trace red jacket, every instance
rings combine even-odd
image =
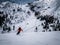
[[[22,27],[19,27],[18,32],[24,31],[20,28]]]

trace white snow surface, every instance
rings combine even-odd
[[[27,32],[23,32],[19,35],[16,35],[16,33],[10,33],[0,34],[0,45],[60,45],[60,32],[56,31],[58,32],[31,32],[27,33],[29,32],[25,33]]]
[[[13,20],[11,19],[11,22],[14,24],[10,25],[11,26],[11,29],[13,25],[15,25],[15,31],[11,31],[10,33],[5,33],[5,34],[2,34],[0,33],[0,45],[60,45],[60,32],[57,31],[57,32],[52,31],[52,32],[42,32],[42,30],[44,30],[43,27],[41,26],[41,23],[43,23],[44,21],[40,21],[36,19],[36,17],[34,16],[34,12],[31,11],[31,10],[29,9],[30,7],[28,6],[28,4],[25,4],[25,5],[18,5],[19,4],[11,3],[11,2],[4,2],[2,4],[0,4],[0,6],[1,8],[0,8],[1,11],[5,11],[6,13],[8,13],[9,16],[13,16]],[[34,8],[36,11],[39,11],[41,13],[41,15],[45,15],[47,14],[49,15],[53,13],[54,14],[55,12],[56,18],[58,16],[59,17],[60,15],[59,15],[60,13],[59,12],[60,12],[60,10],[59,10],[60,8],[57,11],[54,12],[54,10],[56,6],[55,0],[50,0],[50,1],[48,0],[43,1],[43,0],[36,1],[32,3],[33,5],[37,4],[37,7],[39,6],[41,6],[41,9]],[[20,35],[16,35],[17,32],[17,30],[20,27],[23,29],[23,32],[22,31]],[[38,27],[38,32],[34,32],[35,31],[35,27],[37,26]],[[21,11],[17,11],[17,9],[19,7],[19,8],[22,8],[22,10]],[[14,8],[16,11],[14,12],[12,11]],[[29,14],[27,14],[28,11],[30,11],[30,15]],[[15,17],[19,17],[16,20]],[[1,32],[2,29],[0,28],[0,32]],[[48,7],[52,7],[48,9]],[[53,1],[52,4],[51,1]],[[23,21],[22,23],[20,21]],[[41,4],[43,4],[42,6]],[[47,10],[45,10],[46,8]],[[10,17],[7,17],[10,18]],[[46,11],[44,12],[44,11]],[[47,4],[46,4],[47,3]],[[9,6],[10,6],[10,7]],[[3,8],[4,7],[4,8]],[[54,12],[54,13],[53,12]],[[23,20],[24,19],[24,20]]]

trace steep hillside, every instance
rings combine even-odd
[[[0,4],[0,12],[1,13],[0,16],[4,17],[2,15],[5,15],[6,16],[5,21],[3,23],[2,27],[7,26],[7,27],[11,27],[11,30],[13,30],[13,26],[15,26],[15,30],[17,30],[19,27],[22,27],[24,31],[25,30],[26,31],[27,30],[27,32],[30,31],[30,29],[33,29],[33,31],[36,31],[37,32],[37,31],[43,31],[44,33],[45,31],[56,31],[56,30],[60,30],[60,28],[59,28],[60,26],[59,25],[60,25],[60,22],[59,22],[59,16],[57,15],[57,12],[60,12],[58,11],[59,9],[55,11],[56,8],[56,5],[57,3],[56,3],[56,0],[38,0],[38,1],[34,1],[35,2],[27,3],[27,4],[21,5],[21,4],[16,4],[16,3],[13,3],[8,1],[7,2],[3,2]],[[51,25],[53,26],[51,27]],[[56,27],[56,25],[58,26]],[[38,28],[36,28],[37,26]],[[57,28],[55,29],[55,28]],[[35,29],[37,29],[35,30]],[[3,12],[3,13],[2,12]],[[58,27],[58,28],[57,27]],[[32,31],[32,30],[31,31]]]

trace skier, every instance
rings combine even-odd
[[[13,26],[13,30],[15,30],[15,26]]]
[[[35,26],[35,32],[39,31],[38,30],[37,26],[36,28]]]
[[[20,26],[18,29],[17,35],[20,34],[21,31],[23,31]]]

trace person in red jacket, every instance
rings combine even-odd
[[[21,31],[23,31],[20,26],[18,29],[17,35],[20,34]]]

